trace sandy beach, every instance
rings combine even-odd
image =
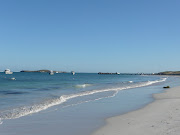
[[[155,101],[141,109],[118,116],[110,118],[109,117],[106,121],[106,125],[103,127],[94,132],[93,135],[179,135],[180,133],[180,87],[176,87],[167,90],[163,93],[153,95],[155,99]]]

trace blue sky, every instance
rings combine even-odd
[[[179,49],[180,51],[180,1],[178,0],[5,0],[0,0],[0,72],[9,67],[12,71],[47,69],[69,71],[74,70],[78,72],[150,72],[156,72],[170,70],[180,70],[180,64],[179,60],[180,56]]]

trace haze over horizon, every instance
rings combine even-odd
[[[180,11],[180,1],[176,0],[171,1],[167,0],[150,0],[152,1],[140,0],[136,1],[132,0],[90,0],[79,0],[75,1],[71,0],[62,1],[56,0],[33,0],[29,1],[17,0],[10,0],[6,1],[1,1],[0,6],[0,71],[4,71],[7,67],[13,71],[28,70],[37,70],[44,69],[64,71],[69,71],[73,70],[77,72],[110,72],[131,73],[144,72],[148,73],[152,72],[171,71],[180,71],[180,63],[177,61],[180,56],[179,49],[180,51],[180,19],[179,15]]]

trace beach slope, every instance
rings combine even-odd
[[[152,103],[139,110],[127,113],[126,114],[106,119],[106,125],[103,127],[94,132],[93,135],[179,135],[180,133],[180,87],[176,87],[174,88],[168,89],[165,93],[155,94],[154,97],[156,100]]]

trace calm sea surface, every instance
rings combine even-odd
[[[90,73],[78,73],[74,75],[67,73],[62,73],[51,75],[47,73],[14,73],[11,75],[5,75],[4,73],[0,73],[0,118],[1,122],[0,129],[4,134],[12,131],[6,131],[7,127],[1,128],[8,123],[22,121],[18,123],[28,123],[27,119],[33,130],[33,125],[35,130],[30,131],[35,134],[37,129],[35,128],[40,125],[32,124],[32,120],[35,121],[41,119],[41,123],[46,122],[44,120],[49,123],[48,128],[52,128],[58,135],[60,129],[62,134],[75,135],[79,135],[88,134],[101,125],[104,118],[124,113],[141,107],[153,101],[152,94],[163,91],[162,86],[167,85],[175,86],[180,85],[180,81],[179,77],[151,76],[129,75],[101,75]],[[24,129],[19,129],[18,134],[21,134],[21,131],[26,132],[26,128],[24,125]],[[71,131],[67,130],[72,123],[73,125]],[[48,134],[48,131],[42,131],[42,134]],[[59,124],[59,128],[55,126]],[[15,80],[11,79],[15,77]]]

